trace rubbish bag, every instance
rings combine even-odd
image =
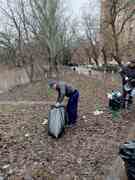
[[[109,104],[109,108],[112,110],[116,110],[117,111],[118,109],[119,111],[122,106],[122,94],[118,91],[112,91],[112,93],[110,94],[108,94]]]
[[[120,156],[124,161],[125,162],[125,166],[128,178],[128,180],[135,180],[135,140],[131,140],[133,141],[129,141],[124,144],[120,146],[119,152]]]
[[[53,105],[52,107],[51,105],[51,108],[49,112],[48,125],[48,134],[52,136],[53,137],[58,138],[64,133],[65,123],[65,107],[61,105],[57,106]]]

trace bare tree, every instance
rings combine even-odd
[[[3,63],[7,64],[7,63],[11,64],[16,62],[16,57],[15,59],[16,55],[16,49],[14,44],[12,40],[12,35],[9,31],[8,32],[5,28],[3,32],[1,30],[0,35],[0,49],[1,63]]]
[[[10,49],[14,47],[16,63],[14,64],[25,67],[26,70],[29,75],[31,82],[33,78],[35,65],[40,69],[45,72],[47,71],[47,65],[45,68],[44,64],[49,64],[50,72],[55,69],[58,70],[58,64],[62,64],[65,58],[70,58],[70,47],[74,38],[74,32],[72,27],[72,23],[68,20],[71,19],[66,15],[64,6],[61,0],[28,0],[30,1],[22,0],[6,0],[6,7],[1,7],[1,11],[4,16],[6,20],[6,27],[8,27],[8,32],[10,32],[10,37],[7,32],[6,34],[4,28],[0,35],[1,40],[0,44],[7,47],[9,49],[10,44]],[[35,55],[37,58],[38,50],[44,53],[44,63],[39,67],[35,61]],[[39,60],[40,62],[40,57]]]
[[[0,33],[1,35],[1,40],[4,39],[0,43],[1,44],[5,41],[10,38],[10,43],[3,45],[9,49],[9,44],[11,48],[11,44],[12,46],[12,52],[14,52],[14,61],[11,62],[20,67],[25,67],[25,69],[31,81],[33,80],[33,73],[34,75],[33,68],[34,60],[32,55],[32,51],[30,46],[31,44],[31,40],[30,27],[29,27],[27,22],[29,17],[28,8],[28,3],[24,0],[16,0],[14,1],[10,0],[6,0],[6,7],[1,7],[1,12],[6,20],[6,27],[10,33],[10,37],[8,34],[8,32],[3,32],[6,30],[2,29],[4,30]],[[26,57],[26,54],[29,54],[29,57]],[[27,51],[29,45],[29,49],[27,53]],[[12,60],[11,57],[10,60]],[[29,68],[29,72],[28,70]]]
[[[100,24],[99,19],[99,1],[97,0],[96,3],[93,4],[91,0],[89,0],[88,9],[84,8],[82,19],[83,20],[82,24],[83,24],[85,36],[87,44],[87,45],[84,49],[86,53],[87,57],[88,56],[90,64],[91,63],[93,59],[97,66],[99,66],[99,64],[98,60],[100,52],[99,43],[99,34],[100,30],[99,28]],[[92,13],[94,12],[90,10],[94,8],[96,8],[95,13]]]
[[[103,61],[105,66],[109,65],[108,64],[107,56],[107,52],[105,48],[105,47],[104,45],[101,49],[101,51],[103,55]]]
[[[64,13],[64,9],[62,6],[62,1],[60,0],[30,0],[30,4],[32,12],[33,19],[35,20],[37,26],[36,27],[32,25],[32,30],[35,36],[39,42],[44,48],[48,55],[48,61],[50,68],[50,72],[52,72],[52,69],[56,69],[58,64],[61,63],[61,55],[62,57],[64,51],[67,47],[68,46],[68,42],[70,38],[68,38],[68,33],[69,35],[67,24],[66,25],[67,19]]]
[[[106,2],[106,10],[107,12],[102,25],[103,40],[105,41],[104,45],[104,49],[108,49],[107,46],[110,48],[109,50],[112,57],[113,58],[117,61],[117,62],[121,67],[122,61],[120,51],[120,39],[124,30],[130,19],[134,17],[135,13],[135,1],[131,0],[109,0],[107,1]]]

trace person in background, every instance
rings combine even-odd
[[[48,83],[49,87],[57,91],[58,93],[57,101],[56,102],[56,106],[58,106],[63,102],[64,98],[64,97],[68,97],[69,99],[66,107],[67,119],[67,126],[70,127],[74,126],[76,123],[78,115],[77,116],[78,108],[79,92],[78,90],[73,88],[73,87],[66,83],[62,81],[60,81],[50,80]]]
[[[127,94],[127,92],[129,96],[127,104],[128,104],[128,108],[129,107],[132,105],[133,101],[132,92],[133,88],[135,88],[135,59],[133,60],[132,60],[126,64],[124,66],[123,64],[120,72],[122,79],[123,95],[123,108],[125,108],[125,103]],[[128,84],[129,84],[129,90],[127,89],[125,85]]]

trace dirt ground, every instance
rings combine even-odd
[[[78,88],[80,92],[79,109],[79,116],[77,126],[73,128],[67,128],[64,135],[60,139],[56,140],[48,136],[47,125],[43,123],[48,117],[48,111],[50,107],[50,102],[55,101],[57,94],[47,89],[46,82],[39,82],[15,88],[9,92],[0,95],[0,101],[42,101],[46,102],[46,105],[41,104],[35,105],[22,104],[16,106],[14,105],[0,105],[0,177],[5,177],[5,179],[14,180],[84,180],[95,180],[97,175],[104,175],[118,155],[119,145],[127,140],[127,135],[134,122],[135,112],[131,112],[123,111],[116,114],[109,111],[108,107],[108,102],[106,94],[113,89],[118,89],[120,86],[120,81],[118,75],[104,74],[99,74],[89,77],[70,72],[71,73],[66,73],[63,79]],[[103,114],[96,116],[92,113],[96,110],[102,110]]]

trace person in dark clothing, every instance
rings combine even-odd
[[[64,99],[64,97],[68,97],[69,98],[68,103],[66,109],[67,112],[68,126],[72,126],[76,124],[77,116],[78,103],[79,95],[79,91],[75,89],[69,85],[62,81],[51,81],[53,80],[49,81],[48,83],[50,87],[58,92],[57,102],[56,105],[58,105],[62,103]]]
[[[122,78],[123,95],[123,108],[125,108],[125,104],[127,95],[128,94],[127,105],[129,108],[132,104],[133,102],[132,91],[134,87],[135,89],[135,60],[130,61],[128,64],[122,66],[120,73]]]

